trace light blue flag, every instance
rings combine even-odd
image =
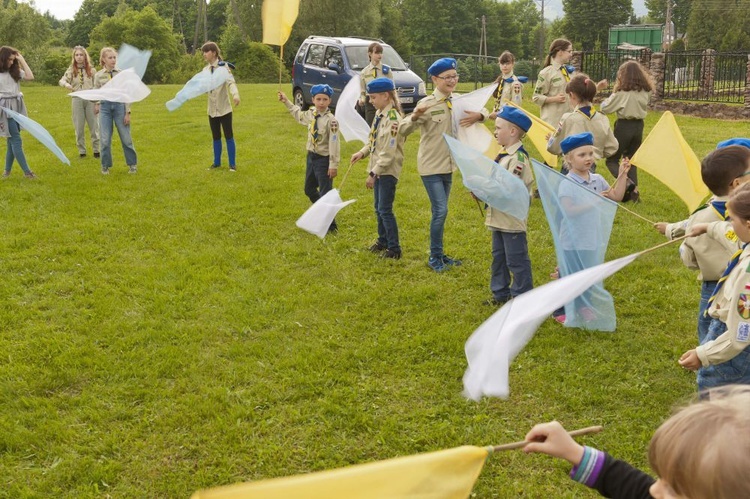
[[[140,50],[128,44],[123,43],[118,51],[117,58],[117,67],[122,70],[133,68],[137,75],[142,79],[146,71],[148,63],[152,54],[151,50]]]
[[[500,167],[493,161],[485,156],[480,152],[462,143],[447,134],[443,134],[454,160],[461,171],[464,185],[478,198],[494,208],[520,220],[525,220],[528,215],[530,200],[529,192],[522,180],[505,169]]]
[[[547,166],[531,159],[541,199],[554,240],[560,276],[566,276],[603,263],[617,209],[617,203],[610,200],[576,182]],[[600,282],[592,286],[576,299],[565,305],[565,326],[604,331],[614,331],[616,327],[616,319],[613,299]]]
[[[166,106],[169,111],[174,111],[187,101],[217,88],[224,84],[229,78],[230,74],[228,70],[225,66],[219,66],[212,72],[207,68],[193,76],[176,95],[175,98],[167,102]]]
[[[21,127],[27,131],[58,157],[65,164],[70,165],[70,162],[63,152],[57,145],[54,139],[48,131],[41,125],[28,117],[4,107],[1,107],[2,111],[6,113],[9,117],[15,120]]]

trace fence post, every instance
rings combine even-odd
[[[581,51],[574,51],[571,58],[570,63],[570,64],[575,67],[576,72],[581,72],[582,70],[582,66],[583,52]]]
[[[746,84],[744,96],[744,106],[746,109],[750,109],[750,54],[748,54],[748,58],[746,74]]]
[[[652,53],[649,69],[654,82],[654,94],[653,92],[654,101],[658,101],[664,99],[665,69],[665,54],[661,52]]]
[[[707,49],[703,51],[701,60],[700,83],[700,95],[703,97],[710,97],[713,93],[714,89],[715,69],[716,64],[715,49]]]

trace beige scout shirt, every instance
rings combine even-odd
[[[497,94],[499,90],[499,96],[495,95],[495,103],[493,107],[493,112],[497,113],[506,104],[505,100],[510,101],[520,106],[522,99],[522,84],[514,74],[509,75],[501,75],[502,80],[498,85],[498,89],[495,94]],[[516,92],[513,87],[520,86],[521,90]],[[512,78],[512,83],[504,80]]]
[[[605,100],[601,103],[600,108],[601,112],[607,114],[616,113],[617,119],[644,119],[647,114],[651,93],[647,91],[619,91],[612,94]]]
[[[377,113],[373,125],[380,119],[375,135],[374,144],[367,144],[359,151],[365,157],[370,156],[367,172],[373,171],[377,176],[389,175],[399,178],[404,158],[403,149],[404,137],[398,133],[400,124],[402,118],[397,111],[390,105]]]
[[[503,157],[498,164],[497,167],[506,169],[518,177],[523,181],[531,197],[532,191],[533,177],[531,164],[528,155],[519,150],[523,145],[520,141],[506,148],[507,156]],[[526,220],[521,220],[513,217],[488,205],[486,212],[486,219],[485,224],[491,229],[496,229],[508,232],[526,232]]]
[[[285,105],[297,122],[308,127],[307,142],[306,147],[308,151],[313,152],[322,156],[329,156],[329,169],[337,169],[340,162],[340,153],[339,126],[332,112],[328,109],[323,113],[318,115],[317,110],[313,108],[303,111],[297,106],[286,100]],[[316,116],[320,116],[317,119],[317,127],[318,137],[316,141],[313,136],[313,127]]]
[[[750,345],[750,247],[746,247],[742,253],[737,265],[729,275],[727,279],[708,312],[711,317],[719,319],[726,324],[727,330],[717,338],[696,348],[696,352],[703,366],[719,364],[730,360]]]
[[[564,76],[561,70],[562,65],[558,65],[553,62],[540,71],[532,98],[533,102],[540,106],[540,115],[541,119],[553,126],[560,121],[563,114],[570,112],[571,108],[565,89],[569,79]],[[566,94],[566,99],[563,103],[555,102],[547,102],[548,97],[553,97],[560,94]]]
[[[738,248],[737,237],[731,229],[731,224],[724,222],[720,214],[709,203],[706,207],[695,212],[689,217],[684,226],[684,233],[688,233],[694,224],[703,223],[711,223],[711,232],[687,239],[680,245],[680,257],[686,267],[699,270],[698,280],[709,281],[717,281],[722,275],[731,256]],[[726,201],[727,197],[714,197],[714,201]],[[727,239],[727,234],[732,241]],[[723,243],[722,239],[728,241]]]
[[[417,162],[419,175],[449,174],[456,170],[456,166],[453,160],[446,142],[443,137],[444,133],[455,138],[452,125],[452,112],[445,101],[448,97],[436,89],[434,93],[420,100],[417,106],[422,106],[427,108],[426,112],[414,121],[411,114],[402,120],[399,133],[405,137],[409,135],[419,126],[421,133]]]
[[[360,100],[364,101],[366,94],[366,85],[375,78],[385,77],[393,80],[393,72],[391,68],[387,66],[387,72],[384,73],[383,68],[384,65],[382,63],[377,65],[369,64],[361,71],[360,77],[361,91]]]
[[[208,92],[208,115],[211,117],[220,117],[229,114],[232,110],[233,98],[239,99],[239,92],[234,78],[230,70],[228,80],[222,85]],[[210,71],[217,69],[219,60],[215,64],[206,66],[203,71]]]
[[[116,68],[111,71],[106,70],[106,68],[103,68],[94,74],[94,88],[99,89],[107,83],[118,74],[120,70]],[[131,103],[125,103],[125,110],[127,114],[131,112]]]
[[[612,131],[609,120],[603,113],[596,112],[590,117],[585,114],[578,108],[572,112],[564,114],[555,133],[550,139],[546,150],[557,155],[563,154],[559,143],[565,138],[575,134],[586,132],[591,132],[594,137],[594,145],[601,153],[604,158],[611,156],[617,151],[619,144]]]
[[[87,75],[85,68],[77,68],[69,67],[59,81],[59,85],[63,87],[70,85],[72,86],[72,91],[89,90],[94,88],[94,81],[95,73],[91,76]]]

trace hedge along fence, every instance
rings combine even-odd
[[[410,56],[408,67],[424,80],[428,88],[432,89],[432,81],[427,71],[430,65],[439,58],[450,57],[457,60],[457,71],[462,83],[473,83],[475,89],[494,82],[501,72],[498,65],[496,56],[484,56],[468,54],[446,53],[424,54]],[[514,74],[518,76],[526,76],[532,84],[535,83],[538,73],[541,68],[538,61],[517,60],[514,69]]]

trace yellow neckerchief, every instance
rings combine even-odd
[[[565,64],[561,64],[559,69],[561,72],[566,82],[569,82],[570,80],[570,75],[568,72]]]
[[[318,123],[318,119],[330,113],[330,110],[327,109],[324,113],[318,113],[317,109],[314,109],[312,113],[313,119],[308,126],[309,131],[312,143],[316,144],[320,143],[321,135],[319,132]]]

